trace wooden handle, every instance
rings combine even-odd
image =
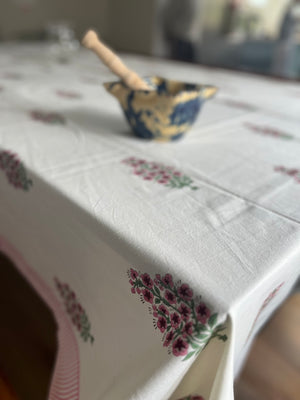
[[[127,68],[118,56],[100,41],[95,31],[89,30],[85,35],[82,41],[83,46],[93,51],[112,72],[121,78],[128,87],[134,90],[153,90],[150,86],[133,71]]]

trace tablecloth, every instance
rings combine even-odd
[[[127,65],[144,76],[158,75],[183,81],[217,85],[220,89],[216,98],[206,104],[193,128],[181,141],[165,143],[137,139],[133,136],[117,103],[103,88],[102,83],[113,78],[92,54],[82,49],[65,64],[56,60],[46,46],[8,44],[0,46],[0,250],[10,258],[53,312],[58,325],[58,351],[48,399],[125,400],[232,399],[234,378],[241,366],[256,332],[289,293],[299,275],[300,249],[300,84],[139,56],[123,55]]]

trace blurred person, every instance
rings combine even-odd
[[[193,62],[198,61],[199,57],[199,53],[198,53],[200,46],[203,28],[203,22],[204,0],[168,0],[164,10],[164,29],[167,41],[169,42],[171,58],[184,61]]]
[[[225,6],[221,31],[221,33],[225,35],[229,34],[233,32],[237,24],[237,22],[239,15],[239,10],[243,2],[243,0],[229,0]]]
[[[296,65],[297,47],[300,43],[297,43],[297,32],[300,33],[300,0],[290,0],[290,1],[287,7],[281,24],[278,41],[276,46],[273,64],[273,72],[275,75],[282,76],[289,78],[295,78],[299,77],[300,73]]]

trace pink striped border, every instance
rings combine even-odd
[[[78,344],[71,324],[61,304],[52,292],[52,290],[24,260],[17,250],[6,240],[0,235],[0,251],[4,253],[14,264],[20,272],[30,283],[38,294],[42,298],[52,311],[56,320],[58,327],[57,340],[58,338],[58,351],[53,374],[51,381],[48,400],[79,400],[80,386],[80,362]]]

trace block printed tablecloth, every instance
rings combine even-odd
[[[102,83],[113,78],[92,54],[82,51],[67,64],[60,64],[48,56],[47,50],[37,46],[1,45],[0,53],[0,250],[10,258],[52,310],[58,324],[58,353],[48,399],[123,400],[233,399],[233,376],[238,372],[255,334],[264,321],[289,293],[299,274],[300,244],[300,85],[231,72],[130,56],[124,57],[127,64],[142,75],[158,75],[185,81],[217,85],[220,89],[216,98],[205,105],[194,127],[182,141],[163,144],[136,139],[131,133],[116,101],[105,92]]]

